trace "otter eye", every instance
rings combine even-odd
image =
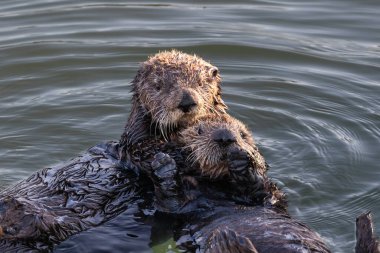
[[[240,135],[244,140],[247,136],[246,133],[245,133],[242,131],[240,131]]]
[[[200,127],[199,126],[197,131],[198,135],[204,134],[202,133],[204,132],[203,129]]]
[[[163,84],[162,81],[158,81],[160,82],[156,82],[155,85],[155,89],[158,91],[160,91]]]

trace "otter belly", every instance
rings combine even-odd
[[[229,214],[213,220],[206,226],[194,233],[193,237],[197,245],[200,245],[200,252],[263,252],[270,253],[321,252],[326,253],[330,252],[320,236],[305,225],[291,218],[286,214],[280,213],[270,209],[262,207],[254,207],[243,210],[238,210],[234,211]]]
[[[0,192],[0,251],[5,252],[10,249],[24,251],[39,250],[48,248],[72,235],[103,223],[124,211],[136,199],[139,192],[138,181],[138,175],[131,169],[126,168],[119,163],[117,149],[118,142],[109,142],[94,146],[79,156],[63,164],[50,168],[46,168],[38,171],[28,178]]]

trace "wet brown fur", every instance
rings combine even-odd
[[[193,163],[198,163],[201,170],[202,174],[211,178],[216,178],[230,175],[229,174],[228,165],[225,158],[229,148],[236,148],[244,150],[251,156],[255,169],[260,171],[260,174],[265,174],[267,167],[264,157],[260,153],[255,143],[253,136],[243,123],[227,114],[216,116],[209,114],[199,119],[199,121],[191,126],[181,131],[179,135],[179,140],[191,153],[188,159]],[[225,129],[231,132],[238,141],[228,148],[222,147],[212,140],[212,135],[214,131],[220,129]]]
[[[231,181],[229,169],[229,165],[226,158],[228,152],[232,149],[236,149],[246,151],[249,157],[251,169],[262,178],[263,182],[262,189],[257,189],[262,193],[256,192],[245,192],[249,202],[255,199],[260,203],[266,205],[273,206],[285,211],[287,208],[287,199],[285,193],[278,189],[275,183],[270,180],[267,175],[268,166],[264,158],[257,147],[252,134],[246,126],[242,122],[227,114],[216,117],[210,114],[200,118],[197,122],[179,133],[178,141],[189,154],[187,158],[192,167],[199,169],[202,175],[211,179],[212,181],[216,180]],[[226,147],[221,146],[213,140],[212,136],[215,131],[224,129],[230,131],[237,140],[233,145]],[[248,189],[249,187],[238,183],[240,189]],[[239,192],[242,190],[234,189],[228,190],[234,192]]]
[[[132,83],[132,107],[130,115],[121,139],[121,145],[124,146],[132,145],[150,136],[160,136],[165,139],[169,139],[170,135],[179,128],[185,127],[189,124],[193,123],[196,119],[206,114],[211,113],[218,115],[225,113],[226,106],[221,98],[221,90],[220,85],[221,79],[218,69],[214,66],[195,55],[186,54],[175,50],[161,52],[151,57],[146,61],[142,63]],[[184,93],[189,95],[195,102],[196,106],[186,113],[182,111],[178,108]]]
[[[135,172],[124,167],[119,161],[117,154],[117,141],[97,145],[75,158],[65,163],[49,168],[39,170],[26,179],[14,185],[0,191],[0,252],[49,252],[55,244],[62,242],[70,236],[99,225],[113,218],[128,208],[138,197],[140,191],[139,178]]]
[[[224,114],[217,117],[213,115],[207,115],[201,118],[195,123],[179,132],[177,138],[170,143],[160,144],[156,141],[144,142],[144,145],[137,145],[131,156],[134,163],[149,175],[151,170],[151,162],[155,152],[151,152],[152,148],[158,152],[162,152],[167,154],[174,159],[179,175],[176,190],[169,189],[171,197],[177,195],[178,199],[193,200],[194,188],[196,192],[201,188],[207,188],[211,195],[217,195],[219,199],[231,198],[239,203],[245,203],[250,205],[261,204],[278,207],[279,209],[286,210],[287,204],[285,194],[277,188],[276,184],[269,179],[266,174],[268,167],[263,157],[260,153],[251,134],[243,123],[228,115]],[[253,176],[240,181],[240,179],[230,175],[230,164],[231,160],[226,157],[237,150],[241,150],[243,154],[242,161],[246,163],[246,167],[243,172]],[[213,134],[218,130],[229,131],[236,137],[236,142],[226,147],[220,145],[213,140]],[[165,192],[165,189],[160,189],[160,182],[157,188],[159,192]],[[158,198],[158,203],[161,201],[165,202],[167,200]],[[159,206],[165,206],[165,204],[159,204]],[[175,210],[169,212],[177,212]],[[175,177],[172,180],[176,181]],[[170,146],[175,148],[168,148]]]

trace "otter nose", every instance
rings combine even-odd
[[[212,139],[220,145],[227,146],[237,141],[234,135],[227,129],[217,129],[212,135]]]
[[[197,105],[193,98],[192,97],[188,92],[184,92],[180,104],[179,102],[178,108],[182,110],[185,113],[189,112],[191,109]]]

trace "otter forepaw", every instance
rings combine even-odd
[[[231,176],[235,182],[237,191],[240,194],[236,198],[239,202],[250,203],[262,202],[262,199],[267,195],[264,190],[264,177],[256,170],[252,160],[248,153],[243,150],[234,150],[228,153],[229,172]]]
[[[176,163],[174,159],[173,159],[167,154],[160,152],[154,156],[154,161],[150,164],[152,165],[153,173],[157,178],[162,179],[173,178],[177,172],[176,167]]]
[[[249,180],[249,177],[252,171],[249,171],[253,169],[251,168],[253,167],[249,166],[250,162],[249,156],[247,152],[243,150],[233,150],[227,154],[227,156],[229,171],[232,177],[237,181],[245,181]]]
[[[179,209],[180,204],[177,197],[178,193],[177,172],[176,166],[176,162],[167,154],[161,152],[156,154],[152,163],[151,162],[152,170],[152,176],[151,178],[154,184],[155,188],[156,202],[155,204],[158,210],[166,212],[174,212]]]

